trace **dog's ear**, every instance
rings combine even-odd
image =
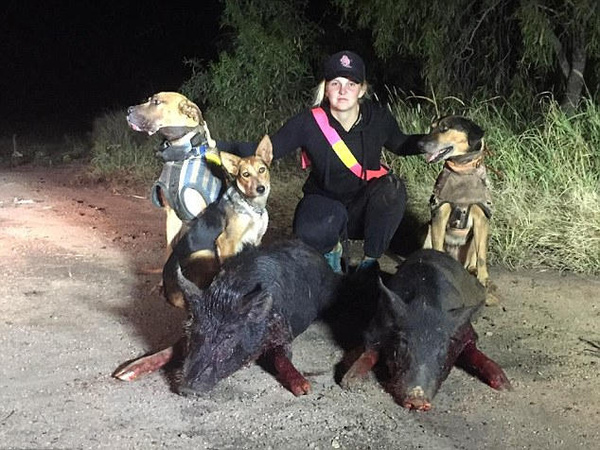
[[[194,103],[187,99],[183,99],[179,104],[179,108],[182,114],[190,118],[194,121],[201,125],[204,124],[204,121],[199,107]]]
[[[468,134],[469,136],[469,144],[472,146],[480,141],[484,136],[484,130],[480,127],[474,123],[472,123]]]
[[[273,157],[273,146],[269,136],[265,135],[259,143],[255,152],[255,155],[260,158],[270,167]]]
[[[222,151],[218,154],[220,155],[221,162],[223,166],[228,173],[234,177],[238,176],[238,168],[239,162],[241,158],[240,157],[227,152]]]

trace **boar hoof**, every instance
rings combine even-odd
[[[357,374],[353,370],[349,370],[340,381],[340,385],[343,389],[347,390],[351,390],[355,388],[360,384],[363,379],[363,377]]]
[[[345,389],[350,389],[355,386],[367,376],[375,365],[378,359],[378,351],[371,349],[366,349],[351,366],[342,379],[340,383],[341,387]]]
[[[512,391],[513,389],[511,384],[504,372],[500,370],[500,372],[495,373],[489,380],[489,386],[494,389],[500,391]]]
[[[311,386],[309,382],[304,378],[294,380],[290,380],[289,385],[290,390],[295,396],[299,396],[309,394],[311,390]]]
[[[132,381],[140,377],[140,376],[154,372],[167,364],[172,359],[174,354],[173,347],[169,347],[160,351],[150,355],[136,359],[119,367],[112,375],[113,377],[123,381]]]

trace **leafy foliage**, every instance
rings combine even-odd
[[[559,76],[559,52],[571,53],[580,49],[593,61],[600,57],[600,8],[598,0],[483,0],[479,2],[460,0],[453,2],[394,0],[376,0],[369,2],[358,0],[331,0],[343,10],[346,21],[371,30],[375,49],[380,57],[411,56],[421,60],[426,84],[433,87],[441,95],[456,95],[465,98],[478,95],[483,98],[499,94],[520,101],[550,90],[557,95],[563,86]],[[574,40],[580,33],[583,39]]]
[[[308,93],[314,82],[311,69],[311,49],[318,30],[303,17],[307,2],[303,0],[296,0],[284,2],[274,2],[267,0],[226,0],[225,4],[223,24],[233,37],[231,50],[221,52],[217,61],[206,65],[197,60],[187,61],[194,69],[194,76],[183,85],[183,91],[204,106],[205,114],[213,132],[220,139],[241,139],[258,140],[262,134],[272,131],[301,106],[309,103]]]

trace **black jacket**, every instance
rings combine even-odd
[[[306,109],[290,119],[274,134],[270,136],[274,147],[274,159],[280,158],[302,148],[308,156],[311,162],[310,174],[303,188],[305,194],[320,194],[344,202],[350,201],[359,191],[365,187],[367,182],[353,174],[343,163],[331,147],[314,119],[310,109]],[[347,133],[341,125],[331,114],[327,104],[323,108],[327,114],[330,124],[339,134],[364,170],[379,170],[383,147],[398,155],[411,155],[420,153],[415,143],[420,135],[406,135],[400,131],[398,124],[388,109],[369,100],[365,100],[360,105],[359,119]],[[242,144],[217,142],[219,149],[232,152],[243,156],[252,154],[257,145],[250,146]]]

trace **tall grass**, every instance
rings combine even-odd
[[[545,267],[590,274],[600,274],[600,111],[595,103],[585,102],[576,115],[566,115],[550,100],[545,102],[543,112],[534,121],[526,120],[519,112],[500,99],[468,105],[455,98],[415,102],[400,96],[392,96],[391,109],[405,133],[426,133],[432,117],[448,114],[464,114],[484,128],[488,152],[486,158],[494,203],[489,254],[491,262],[513,268]],[[141,182],[150,185],[160,173],[160,162],[155,155],[159,138],[149,138],[128,128],[124,117],[120,113],[102,116],[94,122],[91,168],[93,174],[100,179]],[[429,218],[429,200],[435,179],[442,164],[427,164],[420,156],[401,158],[386,153],[387,163],[405,179],[409,193],[409,211],[424,224]]]
[[[484,102],[469,106],[452,99],[445,99],[441,102],[432,101],[430,108],[414,107],[396,97],[391,108],[406,132],[427,132],[429,117],[454,113],[467,115],[485,129],[489,153],[486,158],[494,202],[494,212],[491,225],[490,261],[514,268],[548,267],[591,274],[600,274],[600,112],[593,102],[584,103],[577,114],[568,116],[552,101],[546,101],[544,113],[534,122],[528,122],[509,106],[498,101]],[[393,166],[407,181],[410,198],[409,207],[419,217],[425,220],[429,217],[428,202],[436,176],[442,164],[427,165],[419,158],[394,158]]]
[[[92,135],[93,142],[90,169],[90,175],[96,179],[129,183],[144,183],[148,184],[155,180],[160,172],[161,163],[155,154],[160,143],[157,137],[150,138],[142,133],[137,133],[129,128],[123,113],[108,113],[94,120]]]

